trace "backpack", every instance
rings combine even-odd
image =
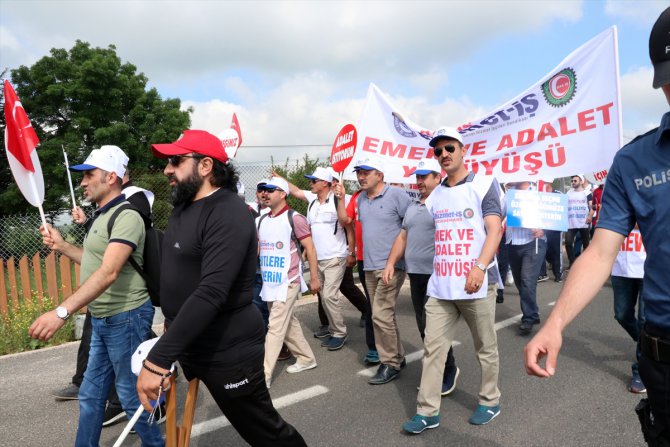
[[[107,228],[109,237],[116,219],[121,212],[127,209],[135,210],[141,216],[145,226],[145,242],[143,254],[143,267],[140,267],[136,261],[130,256],[128,261],[144,280],[153,306],[160,307],[160,277],[161,249],[163,237],[163,232],[154,227],[150,217],[146,216],[130,203],[119,206],[113,213],[108,222]]]

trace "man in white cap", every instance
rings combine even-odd
[[[644,304],[645,324],[639,339],[642,354],[639,360],[639,373],[649,396],[636,407],[645,439],[650,446],[670,446],[670,328],[670,294],[668,286],[668,266],[670,262],[670,240],[667,235],[670,216],[670,112],[666,112],[661,119],[660,126],[634,139],[618,151],[609,170],[597,227],[590,245],[575,262],[556,303],[545,324],[525,348],[525,365],[527,373],[541,377],[550,377],[555,374],[558,354],[562,344],[562,331],[587,305],[597,294],[607,279],[622,244],[637,222],[647,253],[644,269],[642,297]],[[653,87],[662,89],[668,104],[670,103],[670,7],[661,13],[652,29],[649,41],[649,53],[654,69]],[[544,357],[547,363],[539,364]]]
[[[141,342],[149,338],[154,312],[144,280],[128,261],[131,256],[141,266],[143,262],[145,231],[144,221],[138,212],[129,209],[119,212],[109,235],[107,229],[108,221],[117,208],[127,203],[121,191],[125,169],[122,158],[108,146],[92,151],[83,164],[72,166],[71,170],[84,172],[81,184],[86,198],[97,205],[82,248],[70,244],[63,239],[59,232],[50,226],[41,229],[45,245],[81,264],[80,287],[53,311],[45,313],[34,322],[29,331],[30,337],[47,341],[65,322],[69,316],[86,305],[91,314],[92,335],[87,367],[79,392],[80,417],[75,446],[98,446],[105,412],[105,405],[111,384],[115,383],[117,393],[127,417],[131,419],[140,404],[136,387],[136,377],[131,371],[130,360],[134,351]],[[164,442],[157,425],[148,423],[149,412],[145,412],[136,423],[135,428],[145,446],[163,446]]]
[[[568,230],[565,236],[566,251],[569,262],[569,269],[572,265],[576,257],[574,252],[575,240],[576,235],[579,234],[582,242],[583,250],[588,247],[590,239],[590,226],[593,214],[592,203],[592,196],[589,191],[585,190],[583,184],[585,178],[581,175],[575,175],[571,177],[571,189],[567,192],[568,200]]]
[[[388,283],[381,279],[390,253],[393,242],[401,229],[403,219],[410,202],[409,196],[400,189],[391,187],[384,182],[384,170],[381,161],[372,155],[356,161],[354,168],[359,183],[363,191],[358,198],[358,214],[363,232],[365,280],[371,303],[375,342],[381,363],[376,374],[368,382],[373,385],[385,384],[396,378],[406,363],[404,350],[401,340],[395,314],[398,294],[405,278],[405,265],[403,260],[398,261]],[[344,199],[338,203],[338,213],[343,222],[350,226],[354,222],[347,214]],[[344,185],[339,184],[334,192],[342,199],[345,193]]]
[[[425,305],[426,323],[421,383],[417,398],[417,414],[402,426],[407,433],[418,434],[428,428],[438,427],[440,422],[441,390],[448,351],[452,344],[457,323],[462,315],[470,330],[481,371],[481,379],[478,396],[478,404],[469,421],[473,425],[485,425],[500,414],[498,379],[499,359],[495,326],[495,284],[500,280],[494,257],[502,234],[500,188],[495,178],[469,172],[464,163],[466,151],[458,131],[450,127],[442,127],[435,132],[430,144],[434,149],[434,154],[447,177],[424,202],[435,223],[435,249],[434,270],[428,283],[428,300]]]
[[[433,265],[435,254],[435,226],[432,216],[426,208],[425,201],[441,182],[442,170],[437,160],[433,158],[425,158],[420,160],[414,173],[416,178],[416,184],[421,195],[419,199],[412,202],[408,208],[403,221],[402,228],[394,243],[385,267],[383,278],[386,282],[391,280],[396,262],[404,256],[410,283],[411,297],[418,329],[422,340],[424,340],[426,320],[425,307],[428,298],[427,291],[428,282],[433,271]],[[453,348],[450,347],[445,365],[441,391],[442,396],[448,395],[454,390],[459,372],[453,353]]]
[[[300,295],[308,289],[303,280],[302,271],[301,249],[305,250],[311,271],[318,271],[316,254],[308,223],[304,216],[290,209],[287,201],[289,186],[285,179],[273,176],[263,187],[265,191],[265,200],[270,209],[269,213],[259,218],[257,223],[260,263],[263,282],[261,293],[262,299],[267,302],[270,313],[268,329],[266,336],[264,365],[266,384],[270,386],[277,359],[284,342],[297,361],[286,369],[286,373],[296,373],[315,368],[317,364],[314,354],[305,338],[300,324],[294,312],[295,304]],[[320,282],[317,275],[311,275],[309,290],[314,294],[320,290]]]

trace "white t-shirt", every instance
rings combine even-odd
[[[335,207],[334,194],[330,192],[325,202],[321,203],[316,196],[317,195],[310,192],[309,194],[313,199],[308,202],[308,207],[306,215],[312,234],[312,239],[316,248],[317,258],[319,261],[337,258],[347,257],[348,249],[345,230],[339,222],[337,211]]]

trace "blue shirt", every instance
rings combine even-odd
[[[642,297],[645,304],[645,315],[647,323],[658,330],[670,335],[670,282],[668,276],[668,269],[670,265],[670,240],[668,228],[670,221],[670,111],[663,116],[660,127],[638,137],[622,148],[616,155],[608,174],[603,194],[601,214],[596,226],[627,236],[637,221],[647,252],[647,258],[645,262]]]

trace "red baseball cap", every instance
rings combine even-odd
[[[199,154],[216,159],[224,163],[228,162],[228,157],[220,139],[211,133],[201,130],[185,130],[178,140],[172,143],[160,144],[155,144],[151,145],[153,154],[160,158],[167,158],[174,155],[183,155],[193,153]]]

